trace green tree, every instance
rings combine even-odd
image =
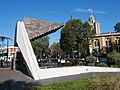
[[[75,32],[76,44],[75,51],[77,51],[77,55],[80,56],[81,56],[83,52],[81,51],[85,50],[81,48],[83,48],[83,42],[82,31],[83,25],[82,21],[78,19],[79,20],[76,20]]]
[[[120,32],[120,22],[119,22],[117,23],[116,23],[115,27],[114,25],[114,29],[116,32]]]
[[[49,38],[50,37],[46,36],[44,37],[43,37],[31,42],[32,44],[33,49],[37,58],[37,59],[45,57],[49,54]]]
[[[66,55],[68,55],[72,57],[73,55],[73,50],[75,47],[75,40],[76,42],[75,37],[75,33],[74,29],[75,25],[75,20],[69,20],[66,24],[64,28],[62,29],[61,33],[60,44],[61,48],[65,54]]]
[[[85,46],[83,47],[87,50],[84,51],[86,51],[86,55],[90,55],[89,47],[90,41],[92,38],[91,38],[93,34],[92,29],[91,31],[91,27],[88,22],[85,22],[83,25],[83,36],[85,41],[83,42],[85,42]]]
[[[56,42],[58,43],[53,43],[50,47],[51,51],[51,55],[53,58],[60,57],[60,56],[62,53],[62,51],[60,47],[60,43]]]
[[[92,34],[91,27],[88,22],[85,22],[84,25],[80,19],[72,19],[74,20],[70,20],[64,25],[66,26],[62,29],[61,33],[60,44],[61,48],[65,54],[71,56],[71,57],[76,54],[77,56],[86,57],[88,54],[89,56],[89,41],[91,38]]]

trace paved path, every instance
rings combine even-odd
[[[113,72],[102,73],[98,72],[100,73],[86,73],[75,75],[60,77],[52,78],[48,79],[44,79],[36,81],[35,81],[29,77],[18,71],[12,71],[8,68],[0,68],[0,90],[24,90],[26,88],[34,86],[42,86],[47,85],[51,83],[57,82],[61,82],[69,80],[76,80],[82,78],[92,77],[100,75],[98,76],[120,76],[120,73],[116,72],[112,73]]]
[[[9,79],[10,80],[23,81],[28,81],[28,82],[32,80],[31,78],[25,75],[19,71],[15,71],[10,69],[11,68],[0,68],[0,82],[5,81]]]

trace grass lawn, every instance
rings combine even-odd
[[[69,81],[58,83],[54,83],[47,86],[41,87],[34,87],[30,89],[27,90],[120,90],[120,76],[96,76],[98,77],[84,78],[79,80]]]

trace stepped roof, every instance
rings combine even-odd
[[[26,17],[23,21],[25,25],[28,35],[28,36],[31,41],[36,39],[47,35],[52,33],[56,31],[65,25],[53,22],[44,21],[39,19],[27,18]]]

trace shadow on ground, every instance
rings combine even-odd
[[[38,86],[38,83],[32,82],[19,81],[11,80],[7,80],[5,81],[0,83],[0,90],[28,90],[26,89],[34,86]],[[39,85],[40,87],[40,84]]]

